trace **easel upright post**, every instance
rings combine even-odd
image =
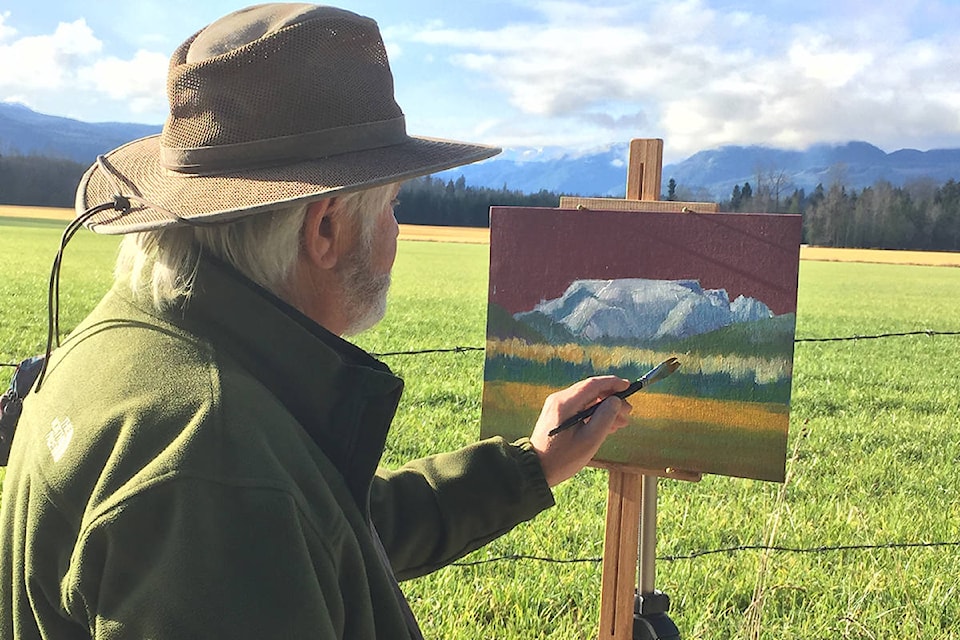
[[[669,597],[655,590],[656,529],[658,476],[610,469],[606,534],[604,547],[599,640],[680,640],[679,632],[666,613],[669,608]],[[663,139],[637,139],[631,141],[626,194],[628,200],[659,201],[661,188]],[[626,576],[639,576],[636,588]]]
[[[627,200],[660,201],[662,173],[663,139],[635,139],[630,142],[626,195]]]

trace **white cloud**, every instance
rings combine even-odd
[[[802,147],[814,142],[864,139],[886,148],[960,146],[960,30],[960,6],[938,0],[879,0],[851,2],[811,0],[801,5],[780,0],[765,2],[718,2],[711,0],[515,0],[498,2],[503,14],[472,22],[461,9],[423,13],[412,7],[397,14],[397,22],[380,26],[398,77],[398,98],[407,109],[410,130],[455,138],[476,139],[498,145],[585,148],[642,137],[664,137],[666,156],[674,158],[721,144],[771,144]],[[50,27],[45,35],[22,36],[7,10],[0,13],[0,100],[15,99],[41,111],[85,119],[161,121],[166,112],[165,83],[167,53],[182,35],[182,18],[172,19],[169,2],[155,7],[157,18],[147,21],[154,36],[139,35],[136,53],[105,33],[96,35],[83,19]],[[142,23],[146,4],[125,3]]]
[[[10,16],[10,11],[0,13],[0,42],[12,37],[17,33],[16,29],[6,24],[6,23]]]
[[[960,143],[960,120],[956,108],[960,79],[955,73],[960,45],[956,36],[918,38],[903,25],[930,7],[922,3],[892,6],[857,4],[857,10],[840,8],[806,23],[788,24],[758,12],[714,10],[702,0],[666,1],[598,8],[589,3],[543,2],[535,5],[542,15],[537,22],[520,22],[487,31],[432,26],[406,37],[449,51],[448,62],[467,73],[459,80],[500,91],[488,99],[506,101],[517,111],[486,130],[506,137],[498,143],[511,145],[527,137],[531,146],[575,141],[578,146],[604,141],[625,141],[633,137],[665,137],[670,152],[684,154],[723,144],[769,144],[798,147],[821,141],[868,140],[882,146],[911,145],[911,133],[929,138],[932,127]]]
[[[867,67],[872,61],[872,54],[864,51],[852,51],[837,47],[832,47],[821,38],[816,38],[811,42],[794,42],[790,48],[787,58],[791,64],[811,79],[833,89],[844,87]]]
[[[385,41],[384,44],[388,59],[392,62],[400,58],[403,53],[403,49],[401,45],[393,41]]]
[[[25,96],[21,95],[8,95],[3,98],[2,102],[6,104],[11,104],[24,106],[33,109],[29,99]]]
[[[11,87],[23,90],[69,88],[79,65],[102,50],[102,42],[96,37],[82,18],[71,23],[59,23],[52,35],[24,37],[0,46],[0,58],[6,62],[0,70],[0,88]]]
[[[168,60],[167,55],[144,50],[137,51],[128,59],[104,54],[104,44],[93,32],[84,19],[59,23],[51,34],[17,37],[17,31],[6,24],[10,14],[1,14],[0,19],[0,58],[6,63],[0,67],[0,100],[14,100],[41,112],[93,120],[132,120],[131,114],[144,114],[143,121],[160,121],[166,110],[165,82]]]
[[[168,62],[167,56],[154,52],[138,50],[130,60],[124,60],[114,57],[110,57],[98,60],[91,65],[78,71],[78,80],[113,99],[128,101],[133,113],[146,113],[162,111],[166,108],[166,95],[165,91]]]

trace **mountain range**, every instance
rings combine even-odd
[[[663,166],[663,190],[671,177],[676,181],[682,198],[720,200],[729,199],[733,186],[749,182],[756,188],[758,179],[769,180],[775,176],[781,179],[781,193],[790,194],[795,187],[810,191],[820,184],[829,187],[834,181],[858,190],[884,179],[899,187],[914,180],[929,178],[939,185],[951,179],[960,179],[960,148],[923,151],[904,149],[888,153],[869,143],[856,141],[842,144],[816,144],[803,151],[785,150],[762,146],[728,146],[701,151],[681,161]],[[530,194],[543,190],[566,194],[625,197],[627,142],[588,152],[577,152],[556,148],[530,149],[506,149],[503,154],[484,162],[441,172],[437,177],[454,180],[463,175],[467,185],[497,189],[504,187]],[[19,104],[0,102],[0,154],[38,154],[71,159],[83,164],[92,163],[95,157],[131,140],[160,132],[161,126],[124,123],[88,123],[66,118],[41,114]]]
[[[38,113],[22,105],[13,103],[0,103],[0,154],[44,155],[73,160],[85,165],[92,164],[97,156],[135,139],[158,133],[162,127],[149,125],[111,122],[99,123],[88,123],[72,119]]]
[[[888,153],[867,142],[852,141],[842,144],[816,144],[803,151],[778,149],[764,146],[727,146],[701,151],[679,162],[665,165],[662,171],[662,191],[666,191],[668,181],[672,178],[677,182],[680,199],[720,201],[729,199],[734,186],[749,182],[755,191],[760,179],[767,183],[780,177],[780,194],[787,197],[795,189],[803,189],[809,194],[819,183],[828,189],[835,181],[850,189],[861,190],[883,179],[899,187],[919,179],[930,179],[939,185],[951,179],[960,180],[960,149],[943,149],[924,151],[904,149]],[[575,154],[561,149],[511,150],[484,162],[450,170],[438,175],[453,179],[463,175],[467,184],[500,188],[504,186],[529,193],[545,189],[559,193],[589,196],[625,197],[628,143],[620,143],[586,154]]]

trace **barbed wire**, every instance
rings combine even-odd
[[[378,353],[370,354],[375,357],[384,357],[404,355],[416,355],[434,353],[459,353],[471,351],[484,351],[486,347],[472,347],[459,346],[451,348],[440,348],[420,350],[402,351]]]
[[[744,551],[770,551],[801,554],[817,554],[833,552],[923,548],[960,547],[960,541],[945,541],[943,542],[934,542],[828,545],[813,547],[793,547],[778,545],[740,545],[715,549],[700,550],[682,554],[657,556],[657,560],[667,562],[696,559],[705,556],[719,554],[731,554]],[[509,554],[500,556],[470,561],[451,562],[451,566],[466,567],[481,565],[504,561],[517,561],[526,560],[557,564],[568,564],[585,563],[596,564],[602,562],[602,558],[593,557],[577,558],[555,558],[525,554]]]
[[[928,337],[939,336],[960,336],[960,331],[915,330],[911,331],[838,337],[826,337],[822,338],[812,337],[805,337],[795,338],[794,343],[830,342],[867,340],[923,335]],[[370,354],[376,357],[386,357],[406,355],[416,355],[434,353],[459,353],[471,351],[484,351],[484,347],[457,346],[452,348],[445,348],[375,353]]]
[[[924,335],[929,337],[938,336],[956,336],[960,335],[960,331],[944,331],[918,330],[914,331],[876,334],[872,335],[826,338],[796,338],[794,342],[820,342],[843,341],[852,341],[872,339],[878,339],[919,335]]]
[[[881,339],[897,337],[917,336],[921,335],[930,337],[939,336],[960,336],[960,331],[916,330],[912,331],[840,337],[826,337],[822,338],[810,337],[795,338],[794,343],[830,342]],[[371,355],[378,358],[387,357],[417,355],[441,353],[463,353],[475,351],[484,351],[486,347],[474,346],[457,346],[449,348],[437,348],[389,352],[371,353]],[[0,363],[0,367],[17,367],[18,363]]]

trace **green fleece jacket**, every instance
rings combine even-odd
[[[485,440],[459,451],[420,460],[394,471],[376,470],[403,383],[367,353],[331,334],[221,264],[205,258],[198,273],[196,294],[185,307],[162,315],[136,305],[120,287],[112,290],[55,354],[40,391],[27,397],[8,466],[0,509],[0,639],[123,638],[295,638],[400,639],[420,636],[381,550],[385,550],[399,579],[425,574],[464,555],[554,503],[536,456],[526,441]]]

